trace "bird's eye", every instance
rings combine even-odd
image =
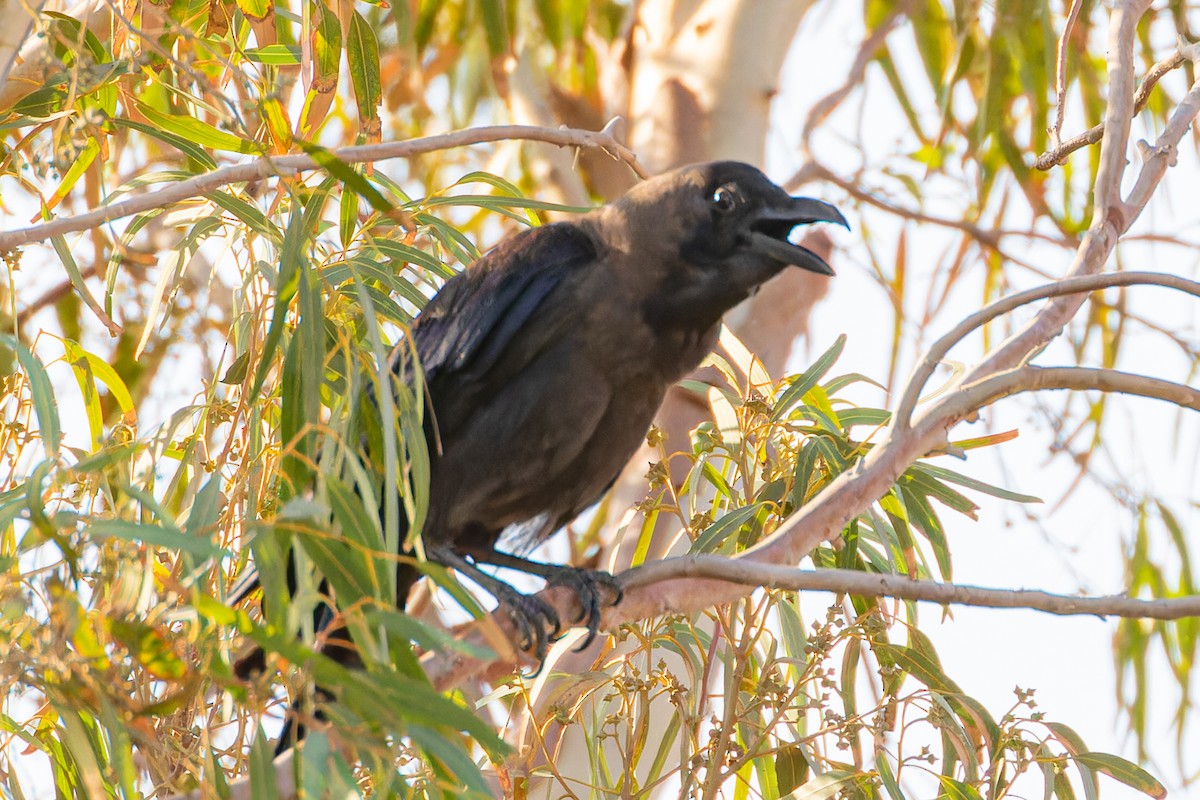
[[[732,210],[736,204],[736,195],[734,190],[729,186],[718,188],[711,197],[711,203],[713,207],[719,211],[726,212]]]

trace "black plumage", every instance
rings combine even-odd
[[[516,525],[528,543],[541,541],[600,498],[642,442],[669,387],[696,367],[715,342],[722,315],[789,264],[826,275],[833,273],[819,257],[787,240],[795,226],[816,222],[847,223],[834,206],[809,198],[792,198],[755,168],[738,162],[717,162],[686,167],[643,182],[619,200],[573,220],[523,231],[506,239],[449,282],[429,302],[411,328],[428,398],[427,438],[430,452],[429,511],[421,534],[427,558],[466,573],[494,595],[512,613],[526,645],[541,654],[560,626],[553,610],[477,569],[477,562],[514,567],[575,588],[594,636],[601,605],[620,596],[616,584],[608,574],[533,563],[495,549],[502,533]],[[402,606],[417,570],[402,564],[397,603]]]

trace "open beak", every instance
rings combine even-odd
[[[815,199],[803,197],[790,197],[790,202],[763,208],[756,212],[750,226],[749,244],[751,251],[815,273],[832,276],[834,272],[826,262],[808,249],[791,242],[788,238],[795,227],[816,222],[828,222],[842,225],[849,230],[849,226],[843,215],[833,205]]]

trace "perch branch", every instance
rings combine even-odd
[[[987,588],[914,579],[901,575],[867,573],[858,570],[832,569],[811,570],[776,564],[747,563],[721,556],[698,554],[653,563],[627,573],[623,583],[627,589],[670,578],[711,578],[740,584],[796,591],[824,591],[873,597],[887,597],[952,605],[1035,610],[1058,615],[1086,615],[1173,620],[1200,615],[1200,595],[1148,600],[1123,596],[1077,596],[1048,593],[1040,590]]]
[[[747,588],[767,587],[792,591],[823,591],[872,597],[886,597],[961,606],[1034,610],[1062,616],[1089,616],[1173,620],[1200,615],[1200,595],[1151,600],[1124,596],[1073,596],[1026,589],[997,589],[910,579],[906,576],[873,574],[855,570],[837,569],[810,570],[775,564],[751,563],[722,556],[697,554],[651,563],[625,573],[620,577],[627,591],[669,580],[690,579],[714,580]],[[295,797],[294,750],[290,750],[275,759],[276,788],[281,798]],[[253,796],[250,780],[244,779],[230,785],[229,800],[250,800]],[[169,800],[203,800],[203,789],[198,789]],[[433,681],[442,691],[451,687],[452,677]],[[442,657],[431,654],[425,662]]]
[[[977,410],[1008,396],[1023,392],[1053,390],[1094,391],[1125,394],[1160,400],[1185,408],[1200,411],[1200,391],[1186,385],[1155,378],[1109,369],[1074,367],[1037,367],[1026,365],[982,380],[976,383],[961,387],[954,401],[973,410]]]

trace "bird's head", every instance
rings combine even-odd
[[[808,197],[792,197],[753,166],[740,162],[718,161],[684,167],[643,182],[616,203],[627,218],[636,219],[643,229],[639,242],[655,239],[677,250],[677,255],[692,267],[742,271],[752,274],[774,273],[788,265],[830,276],[834,272],[821,257],[788,239],[796,227],[817,222],[835,223],[850,228],[846,220],[833,205]],[[656,229],[658,236],[648,235]]]

